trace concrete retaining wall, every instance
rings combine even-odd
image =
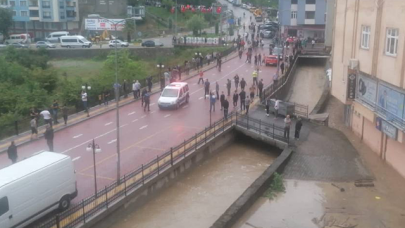
[[[107,210],[88,223],[87,223],[82,227],[94,227],[100,228],[109,227],[116,222],[124,218],[125,214],[125,210],[133,211],[145,204],[156,195],[175,182],[184,175],[214,154],[222,150],[226,146],[233,142],[235,138],[235,132],[232,127],[210,142],[200,148],[178,163],[163,172],[152,181],[145,183],[146,184],[127,196],[127,201],[118,203]],[[106,219],[107,216],[112,216],[108,219]]]
[[[264,192],[268,189],[273,178],[275,172],[281,173],[288,162],[292,154],[292,149],[287,147],[283,151],[277,158],[259,178],[233,203],[220,217],[210,228],[231,228],[238,220],[256,201],[259,197],[263,196]]]

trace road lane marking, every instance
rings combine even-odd
[[[145,118],[147,116],[145,115],[143,116],[141,116],[141,118]]]
[[[93,139],[89,139],[91,140],[88,140],[82,143],[68,149],[60,153],[64,154],[79,147],[88,143],[92,141],[93,141]],[[111,130],[94,138],[95,139],[101,138],[102,137],[106,135],[115,131],[116,131],[116,129],[112,129],[114,130]]]
[[[73,162],[80,159],[82,157],[78,156],[80,157],[77,157],[71,160],[73,161]]]
[[[205,97],[200,97],[199,100],[203,99]]]
[[[163,117],[166,118],[172,115],[170,114],[168,114]]]
[[[84,134],[80,134],[73,137],[75,139],[80,137]]]
[[[137,112],[130,112],[132,113],[128,113],[128,116],[135,114]]]
[[[111,125],[113,122],[108,122],[110,123],[105,124],[105,126]]]
[[[155,113],[157,111],[152,111],[151,114]]]
[[[156,105],[155,104],[155,103],[151,103],[150,106]]]
[[[131,122],[135,122],[139,120],[137,119],[136,119]]]
[[[113,139],[115,140],[111,140],[110,142],[107,143],[110,144],[111,144],[117,141],[117,139]]]
[[[188,107],[188,105],[186,105],[182,108],[184,109]]]
[[[140,130],[144,129],[148,127],[148,125],[145,125],[139,128]]]
[[[121,125],[120,128],[122,128],[128,125],[129,124],[123,124],[125,125]]]
[[[46,150],[41,150],[39,151],[32,154],[35,155],[36,155],[45,151]]]

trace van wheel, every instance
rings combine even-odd
[[[59,202],[59,209],[60,211],[64,211],[69,208],[70,204],[70,198],[67,194],[66,196],[62,197]]]
[[[82,48],[86,48],[85,44],[84,46],[83,44]]]
[[[71,48],[72,47],[68,45],[67,48]]]
[[[186,99],[185,103],[188,104],[189,100],[189,96],[187,96]]]

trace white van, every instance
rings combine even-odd
[[[14,35],[10,35],[8,39],[5,40],[5,44],[21,43],[25,43],[29,44],[31,42],[31,38],[29,34],[12,34]]]
[[[59,44],[60,40],[60,37],[65,36],[69,36],[69,32],[64,31],[61,31],[57,32],[53,32],[49,34],[46,38],[46,41],[53,43],[51,42],[58,42]]]
[[[61,47],[73,48],[77,47],[90,48],[92,45],[92,43],[82,36],[61,36],[60,39]]]
[[[174,108],[178,109],[182,104],[188,103],[189,99],[189,88],[187,83],[185,82],[172,82],[172,83],[166,86],[164,90],[163,90],[159,99],[158,100],[158,105],[160,109],[170,108]]]
[[[56,209],[65,210],[70,206],[70,201],[77,196],[77,187],[75,173],[72,159],[68,156],[62,154],[50,152],[44,152],[26,159],[0,170],[0,228],[21,228],[26,226],[35,220]]]

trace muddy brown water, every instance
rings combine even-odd
[[[127,213],[120,221],[109,227],[112,228],[169,228],[209,228],[220,216],[270,165],[280,152],[278,151],[271,152],[269,147],[264,146],[259,143],[254,144],[243,142],[237,142],[227,147],[221,152],[204,162],[181,179],[175,183],[141,208],[136,211]]]

